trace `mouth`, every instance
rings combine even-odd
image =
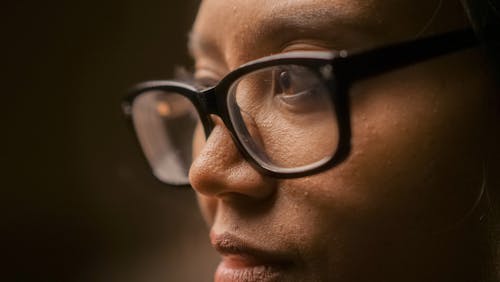
[[[222,259],[215,273],[215,282],[243,281],[247,282],[262,281],[269,282],[274,281],[283,281],[285,274],[293,265],[293,261],[290,256],[279,252],[254,246],[229,233],[225,233],[218,235],[211,233],[211,240],[213,247],[221,254]]]

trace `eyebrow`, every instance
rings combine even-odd
[[[265,36],[270,38],[281,37],[287,39],[295,37],[299,34],[312,39],[321,39],[338,45],[339,43],[346,44],[348,39],[350,41],[353,34],[367,36],[375,33],[377,25],[373,18],[367,17],[370,14],[365,13],[361,10],[346,9],[340,4],[328,7],[320,6],[306,6],[301,8],[299,13],[293,10],[282,8],[276,13],[271,14],[262,24],[262,27],[266,29]],[[346,46],[342,46],[344,50]]]
[[[207,50],[207,51],[216,49],[216,47],[210,41],[205,39],[202,37],[196,35],[192,29],[188,34],[188,41],[187,46],[189,55],[193,58],[195,57],[195,54],[197,50]]]
[[[187,42],[187,46],[188,52],[191,57],[195,57],[194,56],[193,52],[194,54],[195,45],[197,45],[199,44],[197,39],[194,38],[194,31],[192,30],[190,30],[187,35],[188,40]]]
[[[365,33],[369,33],[360,31],[366,31],[373,26],[366,18],[355,12],[346,9],[331,7],[306,6],[299,9],[288,9],[284,7],[279,7],[269,12],[264,16],[256,20],[258,33],[254,33],[254,42],[262,42],[267,40],[279,38],[284,43],[295,37],[303,37],[309,39],[317,39],[337,45],[338,42],[345,41],[346,37],[354,32]],[[196,53],[200,51],[204,53],[216,54],[220,53],[218,46],[208,38],[196,33],[192,30],[188,34],[188,42],[187,46],[189,54],[194,58]]]

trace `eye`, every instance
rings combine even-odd
[[[325,84],[318,71],[305,66],[295,65],[284,65],[280,66],[274,67],[273,73],[274,89],[274,97],[281,109],[294,112],[317,112],[330,103],[328,91]]]
[[[195,80],[196,86],[202,89],[204,89],[212,87],[218,84],[219,81],[215,79],[208,77],[198,77],[200,78],[195,77]]]
[[[308,91],[315,87],[315,79],[311,79],[311,72],[303,67],[293,66],[279,68],[276,72],[275,76],[277,87],[276,92],[283,95],[291,95],[300,94],[301,92]]]
[[[314,99],[315,94],[318,87],[321,87],[321,83],[318,79],[317,75],[315,75],[313,71],[305,67],[292,65],[294,66],[282,66],[276,69],[274,74],[275,86],[275,96],[277,96],[286,103],[290,104],[307,102],[307,100]]]
[[[211,75],[205,71],[201,72],[201,74],[199,70],[191,70],[186,67],[177,67],[174,74],[175,76],[175,80],[181,82],[186,83],[196,88],[201,90],[215,86],[220,81],[214,77],[216,75]]]
[[[290,72],[286,71],[281,71],[279,74],[278,81],[279,79],[279,84],[283,92],[287,92],[290,91],[291,87],[291,80],[292,80]]]
[[[287,66],[281,66],[276,68],[274,73],[275,87],[275,93],[278,95],[284,95],[289,96],[301,94],[305,94],[305,92],[312,91],[317,88],[321,86],[321,80],[319,77],[318,73],[313,70],[303,66],[293,65],[289,65]]]

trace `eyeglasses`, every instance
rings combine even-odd
[[[323,171],[343,161],[349,155],[351,139],[349,97],[349,90],[353,82],[392,70],[477,45],[478,41],[471,30],[460,30],[432,37],[401,43],[350,55],[347,51],[316,52],[292,52],[265,57],[248,63],[227,74],[216,86],[201,90],[185,83],[173,81],[152,81],[137,85],[123,102],[124,113],[131,121],[143,151],[156,177],[163,182],[173,186],[189,186],[188,173],[193,160],[193,148],[204,142],[214,127],[210,114],[218,115],[224,123],[241,155],[261,173],[275,178],[289,178],[305,176]]]

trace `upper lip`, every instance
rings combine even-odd
[[[279,265],[283,266],[291,264],[293,262],[293,258],[287,254],[279,251],[258,247],[230,233],[225,233],[219,234],[211,233],[210,236],[212,245],[223,257],[236,256],[245,257],[257,262],[262,265]]]

